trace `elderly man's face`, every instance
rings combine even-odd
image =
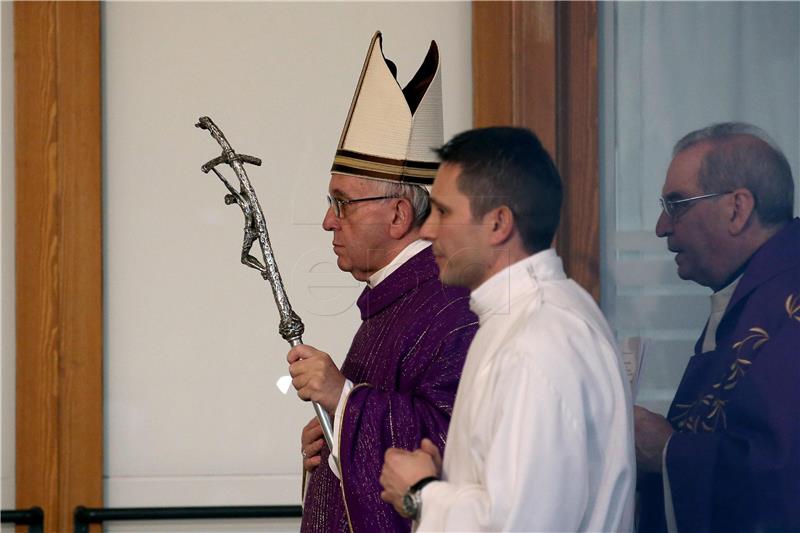
[[[662,212],[657,222],[656,233],[658,237],[666,237],[669,250],[676,253],[675,259],[679,277],[718,290],[725,281],[730,272],[726,267],[726,259],[720,252],[719,242],[727,236],[723,204],[719,201],[726,196],[717,197],[679,204],[673,217]],[[703,191],[698,182],[698,174],[705,156],[712,148],[710,144],[700,143],[678,154],[671,162],[662,191],[663,198],[669,202],[722,191]]]
[[[323,229],[333,232],[333,244],[334,252],[337,256],[337,265],[342,270],[351,273],[356,280],[365,281],[375,272],[387,264],[387,250],[392,242],[388,231],[397,199],[385,199],[351,204],[343,206],[338,218],[332,207],[328,208],[323,221]],[[333,198],[344,200],[381,196],[380,186],[376,181],[338,174],[333,174],[329,183],[329,195]]]

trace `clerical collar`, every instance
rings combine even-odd
[[[509,313],[511,304],[516,298],[528,292],[531,287],[535,287],[539,282],[566,279],[561,258],[556,253],[554,249],[550,248],[525,258],[515,263],[495,274],[470,293],[470,308],[479,318],[481,324],[492,315]]]
[[[725,311],[731,299],[742,276],[740,273],[736,278],[725,287],[711,295],[711,311],[703,340],[702,349],[703,353],[712,351],[716,349],[716,333]]]
[[[371,288],[375,287],[401,266],[409,259],[413,257],[426,248],[431,245],[431,242],[423,239],[418,239],[407,246],[385,266],[374,273],[367,279],[367,285]]]
[[[723,312],[732,296],[742,276],[741,272],[736,278],[723,288],[711,295],[712,312]]]

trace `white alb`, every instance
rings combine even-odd
[[[468,353],[455,404],[444,456],[443,481],[428,484],[422,492],[421,516],[417,531],[632,531],[635,470],[631,397],[616,345],[605,319],[590,296],[564,274],[561,260],[551,249],[526,258],[490,278],[471,294],[471,307],[480,318],[480,327]]]

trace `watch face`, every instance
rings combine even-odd
[[[416,500],[410,491],[403,496],[402,506],[405,516],[412,519],[416,518],[418,508]]]

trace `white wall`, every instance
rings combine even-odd
[[[0,463],[2,467],[2,478],[0,482],[0,503],[3,509],[15,508],[15,291],[14,278],[15,266],[14,251],[15,247],[14,152],[14,83],[13,60],[13,3],[0,1],[0,67],[2,71],[0,78],[0,164],[0,355],[0,394],[2,434],[0,440]]]
[[[300,498],[299,430],[314,415],[311,406],[276,390],[276,380],[286,373],[285,355],[289,346],[277,334],[278,317],[270,291],[257,273],[239,264],[243,217],[237,207],[223,205],[224,188],[215,176],[201,174],[199,166],[221,153],[209,134],[193,127],[199,115],[211,115],[237,151],[263,158],[264,166],[247,168],[263,208],[273,246],[293,306],[306,324],[305,342],[329,351],[341,362],[359,321],[354,302],[362,288],[348,275],[337,270],[328,235],[321,228],[330,165],[371,36],[376,29],[384,31],[384,53],[398,64],[400,82],[405,84],[422,61],[430,39],[436,39],[442,52],[446,138],[471,126],[470,7],[467,3],[103,3],[104,165],[106,506],[299,504]],[[265,529],[254,523],[232,527]]]

